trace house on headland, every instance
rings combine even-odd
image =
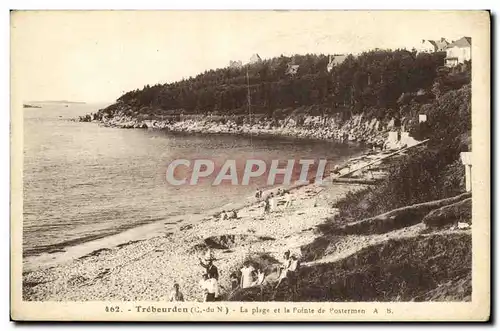
[[[453,67],[471,60],[471,37],[463,37],[451,43],[446,49],[445,67]]]
[[[249,61],[250,65],[251,64],[257,63],[262,61],[261,57],[256,53],[252,55]]]
[[[293,76],[297,74],[298,73],[299,65],[294,64],[290,63],[287,66],[286,74],[289,75]]]
[[[327,71],[330,72],[332,72],[331,71],[335,65],[339,65],[343,63],[347,57],[348,56],[343,54],[341,55],[332,55],[334,56],[329,55],[329,59],[327,67]]]
[[[440,40],[429,40],[423,39],[420,44],[419,46],[419,50],[417,50],[421,53],[428,53],[445,52],[447,47],[448,47],[449,43],[445,38],[441,38]]]
[[[229,67],[232,68],[242,68],[242,61],[238,60],[239,61],[234,61],[230,60]]]

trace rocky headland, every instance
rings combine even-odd
[[[388,141],[388,133],[396,130],[405,131],[404,127],[398,126],[397,119],[380,120],[376,118],[369,118],[363,114],[354,115],[345,120],[338,116],[291,115],[280,119],[259,115],[255,116],[229,115],[225,116],[215,115],[191,115],[187,114],[167,115],[144,115],[144,108],[139,112],[128,106],[118,102],[112,106],[84,116],[80,116],[79,121],[84,122],[98,122],[105,126],[128,129],[155,129],[176,132],[218,134],[231,134],[261,136],[276,136],[306,139],[324,140],[347,143],[348,142],[364,144],[370,147],[387,147]],[[402,141],[390,148],[399,148],[412,142]],[[409,124],[412,120],[403,118],[402,123]]]

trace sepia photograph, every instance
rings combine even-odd
[[[490,79],[490,12],[484,11],[42,11],[11,11],[11,238],[12,318],[22,320],[291,320],[390,320],[413,319],[448,320],[489,319]],[[439,303],[456,304],[456,311]],[[46,307],[69,307],[58,311]]]

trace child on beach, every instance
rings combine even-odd
[[[265,274],[260,268],[258,269],[257,270],[257,279],[254,284],[254,286],[258,286],[263,284],[265,278]]]
[[[255,194],[255,198],[258,200],[260,200],[262,196],[262,191],[258,189],[257,190]]]
[[[232,272],[230,276],[231,285],[231,289],[234,290],[239,287],[240,280],[239,279],[236,273],[237,272]]]
[[[267,197],[264,202],[264,207],[263,214],[266,214],[270,212],[270,201],[269,197]]]
[[[220,215],[220,220],[225,220],[229,217],[228,216],[224,210],[223,210]]]
[[[253,284],[253,275],[255,270],[251,264],[247,261],[245,261],[244,266],[241,270],[241,285],[240,283],[241,288],[247,288],[252,286]]]
[[[290,207],[291,205],[291,196],[289,192],[285,192],[285,204],[284,208],[286,209]]]
[[[271,212],[276,210],[277,206],[277,202],[275,197],[274,197],[273,193],[270,193],[269,197],[270,203],[270,210]]]
[[[184,300],[183,294],[179,291],[179,284],[177,283],[175,283],[173,287],[174,289],[171,293],[169,299],[170,302],[183,302]]]

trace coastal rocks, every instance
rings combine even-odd
[[[271,240],[276,240],[271,237],[260,236],[250,235],[238,234],[236,235],[230,235],[212,236],[205,239],[204,241],[207,247],[217,249],[227,249],[252,243]]]
[[[189,251],[191,253],[196,253],[203,252],[209,249],[225,250],[227,252],[229,249],[262,242],[271,241],[277,240],[275,238],[268,236],[264,236],[241,234],[229,234],[227,235],[223,235],[211,236],[204,239],[202,243],[195,244]]]
[[[88,114],[84,116],[79,116],[79,121],[82,122],[91,122],[92,118],[90,114]]]
[[[231,134],[279,136],[310,139],[363,143],[373,146],[382,147],[387,137],[387,133],[393,125],[394,120],[384,123],[375,118],[366,118],[362,115],[353,115],[347,120],[343,120],[338,116],[328,116],[292,115],[280,120],[262,116],[258,116],[249,121],[244,118],[231,116],[197,115],[149,115],[146,110],[135,111],[128,106],[117,104],[112,108],[108,108],[89,115],[80,117],[80,121],[99,121],[106,127],[155,129],[166,130],[174,132],[199,133]]]

